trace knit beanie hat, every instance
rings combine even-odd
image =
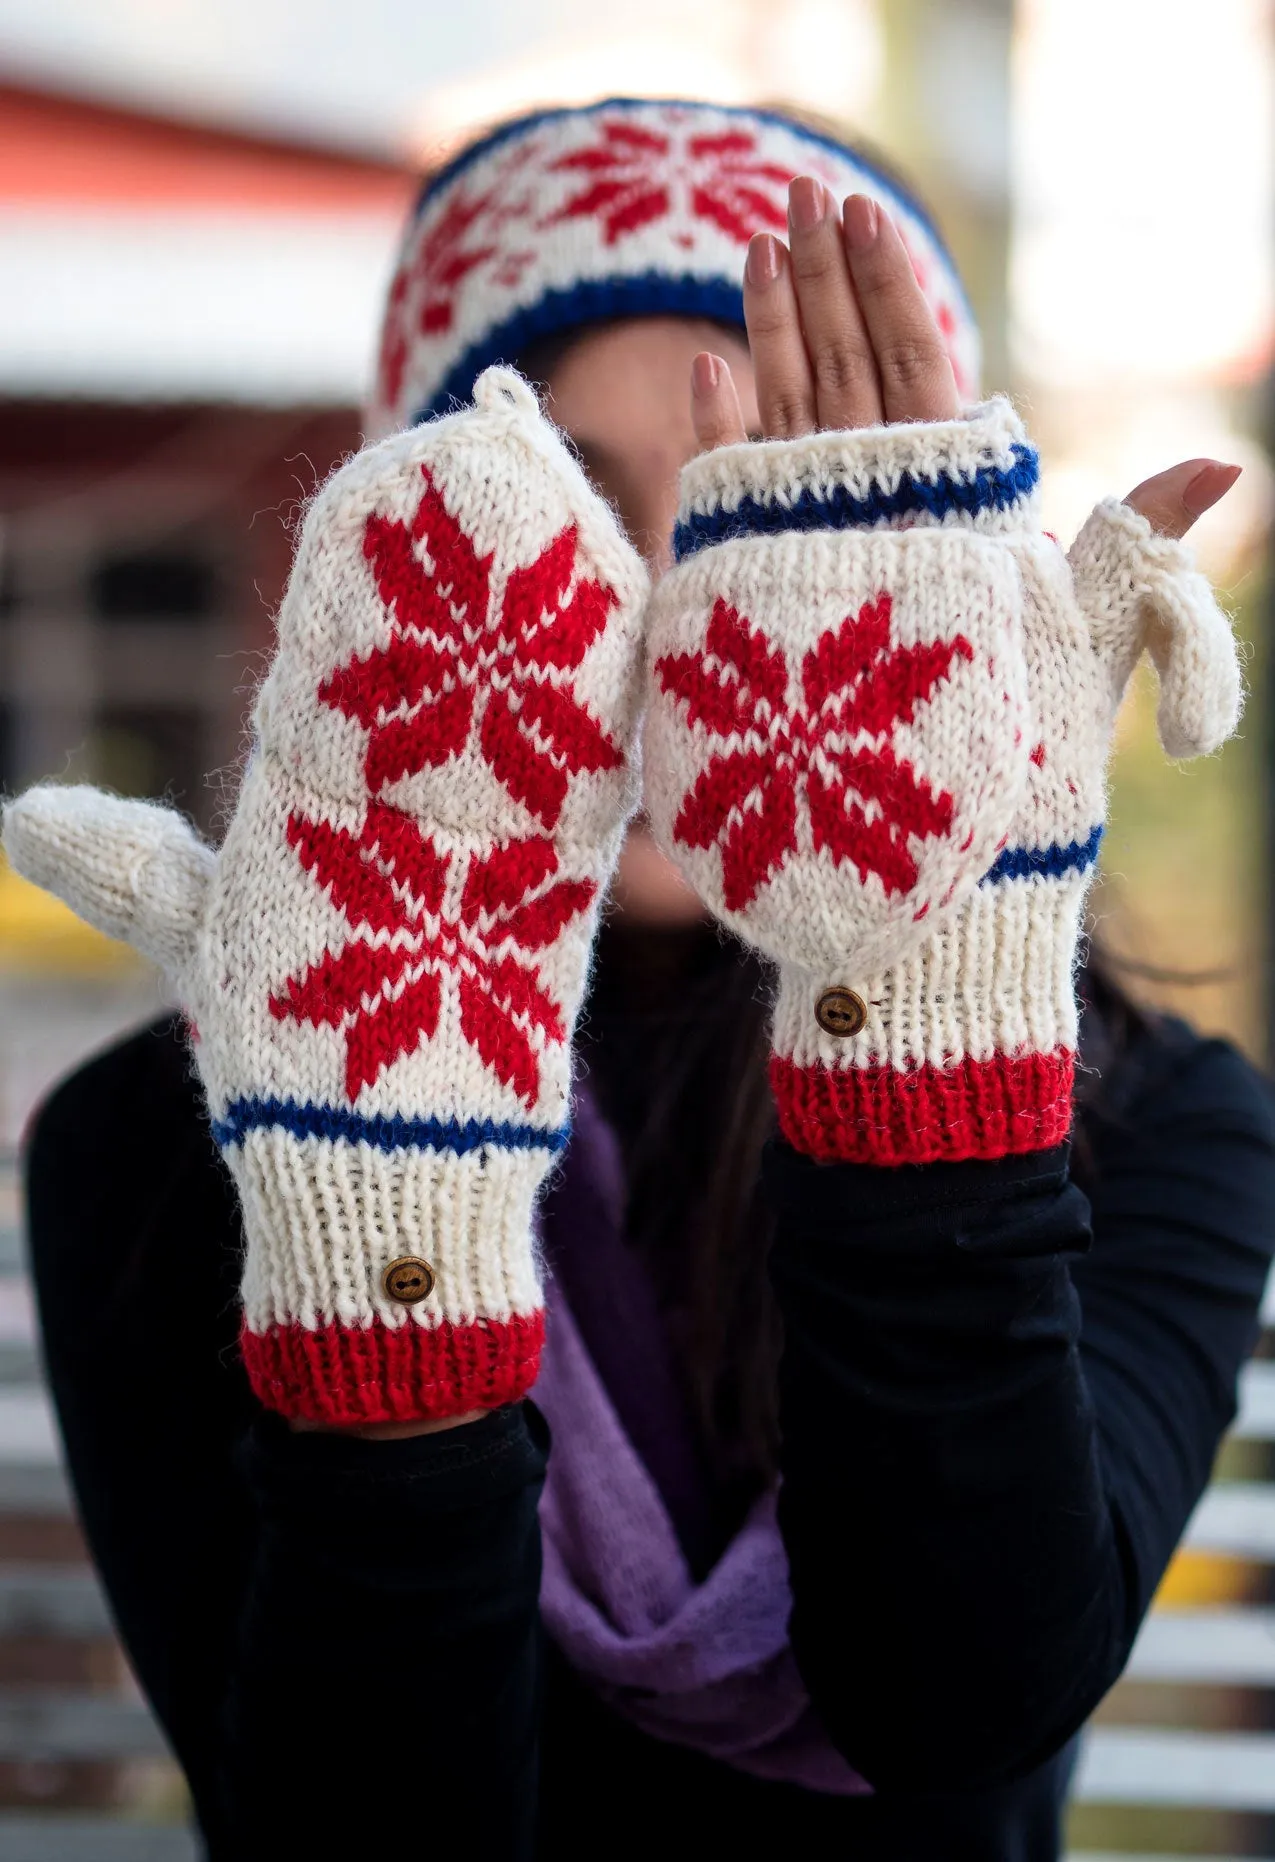
[[[807,173],[826,183],[839,199],[854,191],[872,196],[894,219],[949,351],[962,395],[972,400],[978,390],[978,331],[953,261],[920,204],[858,152],[775,111],[681,102],[611,99],[591,106],[540,111],[507,123],[466,149],[427,182],[408,226],[390,292],[367,428],[371,438],[426,419],[468,399],[477,375],[493,362],[517,362],[532,341],[598,321],[655,314],[708,318],[743,328],[742,269],[748,240],[757,231],[784,232],[790,179]]]

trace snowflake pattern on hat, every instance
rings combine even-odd
[[[980,339],[951,256],[921,209],[860,155],[775,113],[701,104],[614,99],[594,106],[535,114],[506,125],[466,151],[427,184],[405,238],[387,306],[376,384],[365,424],[375,436],[429,417],[466,398],[477,374],[494,361],[517,361],[529,343],[545,335],[614,317],[660,314],[706,317],[743,327],[742,268],[747,241],[756,231],[784,231],[788,183],[801,172],[815,175],[839,197],[862,191],[876,198],[895,220],[949,351],[963,395],[977,391]]]

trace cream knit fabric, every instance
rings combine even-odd
[[[652,602],[645,792],[656,835],[716,914],[780,964],[772,1075],[786,1135],[814,1155],[885,1163],[1029,1150],[1060,1141],[1069,1126],[1076,1021],[1073,973],[1083,907],[1105,816],[1105,770],[1116,709],[1137,656],[1149,646],[1161,674],[1161,735],[1172,754],[1197,754],[1220,745],[1238,720],[1240,684],[1232,633],[1184,547],[1161,540],[1126,506],[1104,504],[1081,532],[1071,564],[1038,526],[1036,458],[1009,403],[998,399],[953,422],[896,426],[724,449],[692,462],[683,475],[676,567]]]
[[[636,790],[631,753],[639,694],[645,571],[517,375],[492,369],[477,384],[476,407],[370,446],[335,474],[310,506],[279,622],[279,649],[255,708],[256,743],[223,848],[215,857],[174,814],[86,789],[38,788],[5,810],[5,846],[16,868],[166,967],[191,1015],[213,1126],[240,1189],[246,1236],[244,1352],[259,1394],[275,1408],[335,1422],[452,1413],[514,1399],[533,1381],[541,1331],[541,1289],[531,1234],[535,1192],[567,1134],[571,1031],[582,994],[597,911]]]

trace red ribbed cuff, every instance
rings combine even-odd
[[[905,1072],[884,1066],[831,1068],[798,1065],[789,1058],[771,1056],[770,1078],[784,1138],[797,1150],[821,1162],[855,1162],[883,1166],[1005,1156],[1051,1148],[1066,1140],[1071,1126],[1074,1054],[1061,1048],[1051,1053],[962,1061],[944,1069],[927,1063]]]
[[[519,1400],[536,1380],[544,1333],[543,1312],[501,1322],[481,1321],[468,1325],[440,1324],[430,1328],[411,1321],[395,1329],[376,1319],[367,1327],[326,1326],[312,1330],[299,1325],[273,1327],[264,1334],[241,1330],[241,1352],[253,1390],[264,1405],[286,1416],[336,1427],[382,1422],[434,1420],[497,1407]]]

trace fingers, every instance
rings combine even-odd
[[[1124,502],[1145,517],[1157,534],[1176,539],[1183,537],[1198,518],[1220,500],[1239,478],[1243,468],[1215,460],[1198,458],[1186,461],[1144,481],[1129,494]]]
[[[829,190],[811,176],[797,177],[789,188],[789,248],[771,234],[759,234],[751,241],[745,269],[744,309],[756,379],[762,431],[766,438],[795,438],[820,429],[845,429],[887,421],[924,421],[957,418],[962,407],[947,349],[919,285],[901,237],[888,214],[866,195],[850,196],[839,219]]]
[[[849,196],[843,214],[844,239],[851,279],[874,351],[886,421],[926,421],[956,418],[960,412],[960,399],[947,350],[917,281],[901,237],[887,213],[865,195]]]
[[[702,452],[743,441],[747,436],[738,396],[729,366],[722,358],[707,352],[700,352],[692,361],[692,415],[698,448]]]
[[[872,344],[853,289],[837,206],[829,190],[810,177],[800,177],[791,184],[789,195],[790,260],[799,316],[815,392],[815,414],[818,427],[833,430],[879,423],[884,413]]]
[[[814,431],[816,420],[814,381],[801,329],[797,298],[787,248],[771,234],[758,234],[751,240],[746,261],[743,293],[745,319],[756,380],[762,434],[766,438],[794,438]]]

